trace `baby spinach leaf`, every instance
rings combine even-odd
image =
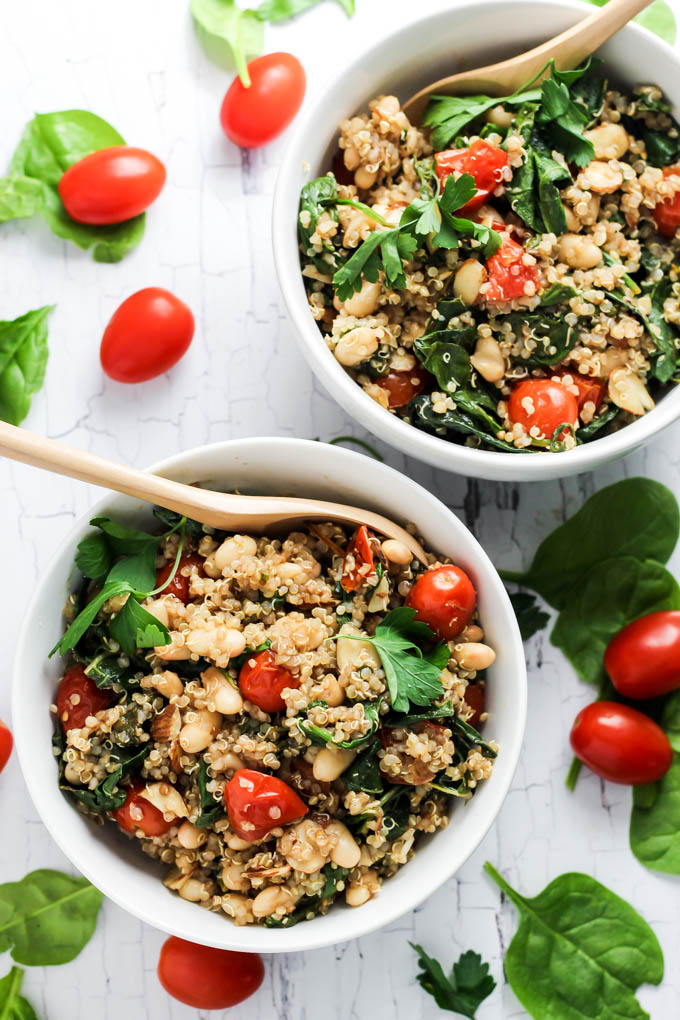
[[[106,813],[115,811],[125,803],[127,791],[120,789],[119,784],[123,775],[123,770],[120,766],[116,771],[100,782],[94,790],[83,787],[78,787],[67,784],[60,784],[61,788],[67,792],[90,810],[100,813]]]
[[[672,874],[680,874],[680,692],[676,691],[665,702],[660,723],[671,743],[674,753],[672,765],[668,772],[657,782],[633,788],[633,807],[631,815],[629,835],[631,849],[641,863],[652,870]]]
[[[131,593],[122,608],[111,621],[109,628],[110,632],[126,654],[133,656],[138,648],[150,648],[167,645],[171,640],[170,634],[166,626],[144,608]]]
[[[42,210],[44,203],[44,194],[42,182],[33,178],[17,174],[0,179],[0,222],[21,218],[29,218]]]
[[[75,558],[75,565],[85,577],[95,580],[105,577],[113,565],[113,555],[103,535],[98,533],[89,533],[78,545]]]
[[[140,667],[119,665],[117,655],[113,655],[105,648],[89,661],[85,668],[86,674],[93,679],[99,689],[111,688],[115,685],[119,686],[125,690],[138,687],[139,683],[137,676],[143,668],[145,672],[147,663],[142,663]]]
[[[665,0],[656,0],[648,8],[640,13],[634,20],[672,45],[675,41],[677,32],[675,18],[672,10]],[[603,6],[608,0],[585,0],[590,3],[597,6]]]
[[[199,791],[201,812],[195,823],[198,827],[208,827],[225,814],[224,801],[216,799],[212,792],[207,790],[207,784],[211,778],[208,773],[208,764],[202,757],[196,778]]]
[[[537,1020],[582,1020],[586,1016],[609,1020],[649,1020],[649,1016],[641,1007],[635,995],[639,986],[646,983],[658,985],[663,977],[664,965],[662,950],[653,931],[632,906],[591,877],[581,873],[568,873],[555,878],[537,897],[527,898],[518,893],[487,861],[484,868],[521,914],[519,926],[505,956],[505,972],[513,991],[528,1013]]]
[[[319,4],[322,0],[264,0],[256,9],[259,16],[264,20],[274,23],[288,20]],[[336,0],[348,16],[353,16],[355,12],[355,0]]]
[[[0,953],[9,950],[15,962],[31,966],[57,965],[69,962],[77,956],[90,939],[94,931],[103,895],[84,878],[76,878],[56,870],[42,869],[31,872],[19,881],[0,884]]]
[[[554,312],[512,313],[504,317],[502,321],[509,323],[517,336],[524,335],[536,341],[537,346],[526,360],[527,365],[549,366],[565,360],[578,338],[578,331],[567,322],[563,314],[558,309]]]
[[[298,236],[303,253],[312,260],[317,269],[323,274],[327,275],[340,267],[340,260],[331,240],[322,241],[322,253],[313,252],[311,239],[315,232],[320,217],[325,211],[334,221],[338,220],[337,205],[338,199],[337,182],[334,176],[329,174],[306,183],[301,192],[298,220]]]
[[[453,965],[450,975],[446,976],[439,961],[429,956],[420,945],[408,942],[418,955],[418,962],[421,969],[417,979],[423,989],[432,996],[441,1009],[450,1011],[475,1020],[475,1012],[479,1006],[493,991],[497,983],[489,973],[489,965],[482,962],[481,956],[472,950],[465,951]]]
[[[535,597],[528,593],[522,592],[508,593],[515,613],[523,642],[527,641],[536,633],[545,628],[549,620],[549,614],[539,608]]]
[[[463,746],[468,751],[473,748],[478,748],[482,750],[485,756],[492,759],[497,757],[498,751],[483,739],[477,729],[456,715],[452,715],[450,722],[451,727],[458,738],[458,744]]]
[[[498,438],[497,433],[501,428],[501,422],[494,422],[485,412],[475,393],[456,392],[456,407],[440,413],[434,411],[431,395],[423,394],[410,401],[409,407],[414,425],[443,436],[449,431],[468,437],[474,437],[482,443],[507,452],[516,453],[528,453],[527,448],[517,448],[512,444]],[[463,399],[465,406],[461,405],[461,393],[464,393]],[[474,416],[469,411],[474,410]]]
[[[42,388],[48,357],[48,341],[47,318],[55,306],[45,306],[8,321],[0,321],[0,419],[18,426],[25,418],[30,408],[32,396]]]
[[[578,432],[577,437],[580,444],[592,441],[602,429],[616,419],[623,411],[614,405],[610,405],[603,410],[588,424],[580,426]]]
[[[31,1005],[20,993],[24,975],[24,971],[18,967],[12,967],[10,971],[4,978],[0,979],[0,1020],[38,1020],[37,1015]]]
[[[249,87],[251,82],[247,66],[249,60],[262,52],[264,47],[264,23],[257,10],[239,8],[234,0],[192,0],[191,9],[195,30],[206,55],[219,66],[229,70],[235,68],[245,87]]]
[[[342,774],[342,781],[347,789],[357,792],[363,792],[375,794],[383,794],[384,787],[379,766],[378,751],[381,745],[377,740],[360,753],[354,761]]]
[[[655,343],[658,352],[653,361],[652,372],[653,376],[663,382],[669,382],[677,372],[678,360],[678,343],[665,316],[664,303],[666,299],[672,296],[673,285],[668,275],[664,275],[658,282],[654,282],[651,286],[642,288],[644,293],[650,300],[651,306],[645,321],[646,326]]]

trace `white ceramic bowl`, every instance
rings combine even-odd
[[[101,827],[88,822],[58,790],[56,765],[50,747],[54,718],[47,708],[53,700],[61,663],[47,654],[61,634],[61,608],[74,578],[74,552],[92,516],[104,513],[139,523],[150,517],[149,508],[129,498],[111,494],[104,496],[76,525],[43,574],[25,617],[16,654],[13,690],[13,731],[21,765],[34,805],[57,844],[78,869],[115,902],[150,925],[192,941],[224,948],[271,952],[303,950],[342,942],[382,926],[419,904],[458,869],[478,845],[497,815],[510,785],[521,748],[526,716],[526,673],[521,639],[509,600],[491,562],[467,529],[444,505],[413,481],[365,456],[312,441],[258,438],[225,442],[178,454],[155,467],[160,473],[186,482],[203,481],[216,488],[325,497],[377,509],[398,520],[415,522],[429,547],[451,557],[470,573],[478,589],[480,612],[489,641],[499,655],[489,673],[487,733],[500,742],[500,753],[491,779],[482,785],[469,804],[455,808],[456,823],[421,844],[413,860],[389,880],[376,898],[357,910],[339,904],[327,915],[285,930],[234,926],[227,917],[206,911],[173,895],[161,883],[164,867],[150,860],[111,823]]]
[[[297,219],[300,189],[309,180],[327,171],[336,142],[339,121],[366,107],[369,100],[381,93],[394,93],[404,100],[421,87],[452,71],[481,65],[525,49],[558,33],[590,13],[583,3],[566,0],[474,0],[414,21],[382,36],[379,43],[350,63],[343,63],[343,69],[299,120],[281,167],[274,200],[273,221],[274,254],[280,285],[303,353],[326,389],[356,420],[392,446],[437,467],[480,478],[504,480],[544,480],[579,473],[631,452],[680,416],[680,387],[665,396],[654,410],[617,433],[601,438],[567,453],[512,454],[471,449],[425,433],[384,410],[357,385],[328,350],[308,307],[299,266]],[[677,109],[680,105],[680,60],[671,47],[649,32],[631,23],[600,50],[610,72],[623,83],[653,82],[659,84]]]

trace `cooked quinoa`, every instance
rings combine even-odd
[[[377,96],[365,112],[342,121],[332,170],[303,189],[299,217],[301,259],[310,310],[330,351],[363,390],[388,412],[449,441],[510,452],[570,449],[616,430],[644,415],[679,377],[680,289],[677,228],[680,218],[680,131],[658,86],[642,84],[629,93],[608,87],[599,67],[591,67],[573,82],[553,70],[547,83],[527,91],[522,102],[469,97],[434,99],[421,126],[411,124],[395,95]],[[448,177],[457,183],[467,173],[478,192],[461,206],[446,209]],[[473,223],[453,228],[450,213]],[[535,405],[545,399],[555,406],[551,415]],[[429,202],[429,219],[417,219]]]
[[[446,826],[454,799],[469,800],[480,781],[489,778],[497,748],[473,728],[484,722],[484,671],[495,659],[476,614],[474,588],[461,570],[472,600],[446,643],[403,608],[418,581],[448,563],[428,553],[428,567],[417,562],[403,543],[380,540],[364,528],[352,535],[335,523],[316,524],[279,538],[219,533],[191,522],[155,537],[98,521],[101,531],[88,538],[115,558],[147,548],[159,591],[145,598],[126,593],[106,599],[82,637],[67,629],[61,649],[70,646],[56,699],[54,744],[60,784],[78,809],[100,824],[117,822],[148,856],[159,859],[165,885],[183,898],[242,923],[284,927],[327,911],[336,898],[358,907],[377,894],[382,883],[413,857],[421,837]],[[415,696],[397,713],[376,639],[391,624],[415,642],[408,661],[428,675],[434,696]],[[85,566],[84,541],[76,562],[92,574],[66,606],[67,625],[106,587],[104,565]],[[269,801],[265,833],[257,828],[258,783],[285,792],[283,800]],[[132,648],[121,648],[123,620],[133,619],[130,609],[150,614],[138,621]],[[165,643],[151,646],[161,627]],[[113,576],[126,572],[118,559]]]

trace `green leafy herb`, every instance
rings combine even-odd
[[[75,564],[85,577],[95,580],[105,577],[113,565],[114,557],[103,534],[91,533],[84,538],[79,544],[76,551]]]
[[[302,188],[298,221],[298,235],[303,254],[312,259],[315,266],[322,274],[327,275],[338,269],[340,265],[335,248],[330,240],[322,241],[322,253],[315,252],[311,239],[315,232],[320,217],[325,211],[334,221],[338,219],[337,207],[338,199],[337,182],[334,176],[330,174],[310,181]]]
[[[196,777],[200,796],[201,813],[195,823],[199,827],[211,827],[214,822],[225,814],[224,802],[215,798],[214,794],[207,790],[207,783],[211,780],[208,771],[208,764],[202,757]]]
[[[166,626],[140,605],[136,598],[131,593],[121,609],[112,620],[110,624],[110,633],[119,643],[124,652],[129,655],[134,655],[137,648],[150,648],[170,644],[170,634]]]
[[[20,993],[24,975],[24,971],[18,967],[12,967],[10,971],[4,978],[0,979],[0,1020],[38,1020],[37,1015],[31,1005]]]
[[[632,851],[643,865],[655,871],[672,874],[680,874],[680,692],[675,691],[665,702],[660,723],[671,743],[674,752],[672,765],[668,772],[657,782],[633,788],[633,809],[631,814],[629,838]]]
[[[656,0],[648,8],[640,13],[634,20],[672,45],[675,43],[677,31],[675,18],[672,10],[665,0]],[[585,0],[590,3],[597,6],[603,6],[608,0]]]
[[[420,945],[409,943],[418,955],[418,960],[421,970],[417,977],[421,987],[433,997],[440,1008],[475,1020],[475,1012],[479,1006],[493,991],[497,983],[489,973],[489,965],[482,962],[481,956],[472,950],[465,951],[453,965],[449,977],[446,976],[440,963],[428,955]]]
[[[8,321],[0,321],[0,419],[18,426],[25,418],[30,408],[32,396],[42,388],[48,357],[48,341],[47,318],[55,306],[45,306]]]
[[[487,873],[515,905],[520,915],[519,927],[506,953],[505,970],[508,981],[518,999],[530,1015],[538,1020],[579,1020],[586,1016],[609,1020],[649,1020],[649,1016],[641,1007],[635,995],[639,986],[646,983],[658,985],[663,977],[664,965],[662,950],[653,931],[632,906],[591,877],[583,874],[569,873],[559,876],[534,898],[521,896],[487,861],[484,866]]]
[[[538,233],[553,232],[559,235],[566,232],[566,217],[557,185],[567,183],[572,179],[568,168],[556,161],[536,130],[536,104],[527,104],[518,111],[516,129],[522,139],[525,156],[523,163],[515,170],[507,188],[508,198],[515,213],[529,226]]]
[[[380,716],[381,699],[371,702],[363,702],[364,715],[371,725],[368,732],[355,738],[345,741],[336,741],[332,730],[326,728],[310,722],[305,718],[298,718],[298,725],[301,731],[316,745],[323,746],[330,744],[341,749],[354,749],[363,745],[374,736],[378,728]],[[318,706],[328,707],[324,701],[311,701],[307,708]]]
[[[549,620],[549,614],[540,609],[534,596],[525,592],[516,592],[509,595],[518,623],[523,641],[527,641],[536,633],[545,628]]]
[[[342,780],[347,789],[359,792],[364,792],[374,794],[383,794],[384,786],[379,766],[378,751],[381,744],[376,740],[356,757],[354,761],[342,774]]]

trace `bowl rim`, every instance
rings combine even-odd
[[[430,435],[381,408],[340,366],[323,343],[316,323],[310,315],[302,283],[296,230],[297,208],[287,201],[292,179],[296,181],[304,156],[305,138],[315,124],[324,123],[325,96],[328,89],[360,72],[370,61],[372,55],[390,44],[399,53],[399,44],[415,24],[435,24],[445,18],[479,10],[479,0],[464,0],[452,7],[409,20],[371,46],[361,50],[358,57],[334,76],[315,102],[302,111],[286,148],[277,178],[272,207],[272,232],[274,263],[284,301],[293,325],[296,340],[309,364],[328,392],[355,421],[398,450],[440,468],[473,477],[496,479],[536,480],[563,476],[591,470],[599,464],[626,455],[672,424],[680,415],[680,387],[665,394],[653,410],[614,433],[561,453],[544,452],[528,454],[476,449]],[[635,48],[636,39],[658,49],[673,60],[680,73],[680,54],[661,38],[642,26],[630,22],[618,33],[631,37],[631,51]],[[540,0],[540,6],[558,11],[589,13],[580,0]],[[487,8],[537,6],[538,0],[483,0]]]
[[[489,788],[487,811],[464,857],[456,862],[443,879],[428,882],[427,873],[420,876],[417,892],[404,903],[395,898],[384,897],[379,915],[363,921],[361,911],[351,912],[356,919],[352,934],[339,936],[332,923],[333,911],[327,915],[328,924],[305,936],[306,923],[284,931],[257,926],[237,927],[224,918],[224,939],[202,938],[201,943],[220,948],[270,953],[298,951],[320,948],[369,934],[414,909],[451,877],[469,859],[498,818],[514,777],[522,748],[526,726],[528,687],[525,658],[519,628],[506,591],[489,557],[473,534],[449,507],[418,483],[385,464],[377,463],[370,466],[389,483],[395,481],[432,505],[444,509],[452,521],[452,531],[467,531],[486,575],[483,585],[494,587],[506,611],[502,626],[510,665],[517,675],[517,723],[510,740],[504,742],[503,766],[493,788]],[[158,920],[144,902],[132,901],[106,872],[106,858],[102,860],[101,873],[82,858],[73,835],[62,833],[50,806],[63,796],[56,783],[46,789],[33,769],[30,757],[32,744],[29,718],[30,708],[23,694],[22,676],[27,644],[32,640],[32,625],[43,590],[57,568],[66,548],[84,534],[92,517],[102,512],[118,494],[108,491],[76,519],[53,553],[36,586],[25,613],[18,637],[12,673],[12,720],[18,759],[29,794],[42,823],[71,864],[122,909],[158,930],[184,938],[189,937],[181,922],[173,923]],[[315,441],[283,437],[252,437],[202,445],[176,454],[155,463],[148,471],[171,476],[198,455],[210,451],[216,464],[221,455],[236,453],[242,460],[254,448],[265,446],[283,456],[292,447],[319,449],[322,445]],[[333,446],[328,456],[335,460],[355,464],[366,459],[365,455]],[[191,941],[200,941],[193,933]]]

